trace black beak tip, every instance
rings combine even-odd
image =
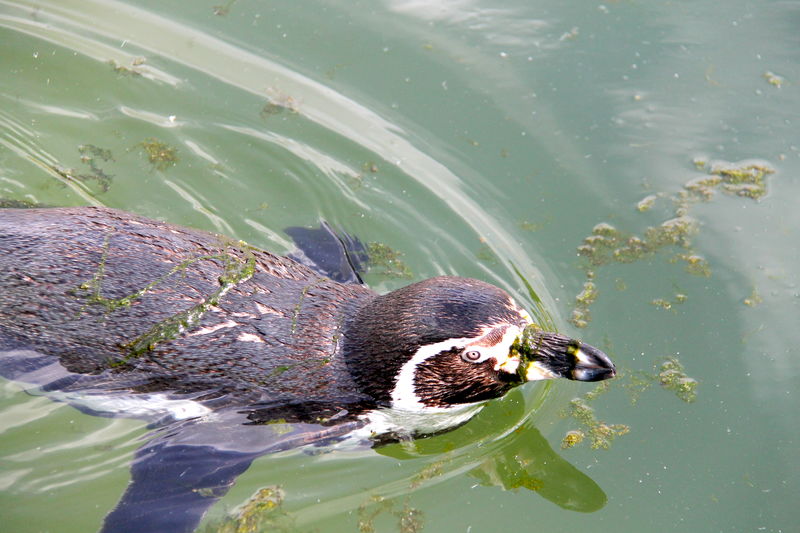
[[[575,366],[572,370],[572,379],[582,381],[594,382],[609,379],[616,376],[616,367],[609,357],[602,351],[589,345],[582,344],[575,355]]]

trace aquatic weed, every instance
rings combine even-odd
[[[393,249],[385,244],[377,242],[368,242],[366,248],[370,267],[377,267],[383,269],[378,273],[383,276],[389,277],[409,279],[413,277],[413,273],[406,263],[400,259],[403,255],[402,253]]]
[[[154,137],[150,137],[137,144],[144,152],[153,168],[160,171],[164,171],[170,167],[175,166],[179,160],[177,155],[178,151],[177,148],[171,146]]]
[[[764,163],[752,160],[735,163],[720,161],[710,162],[703,158],[696,158],[692,161],[696,169],[706,173],[701,176],[696,176],[686,182],[681,190],[671,197],[675,209],[674,216],[658,225],[646,228],[641,236],[628,234],[605,222],[598,223],[577,248],[578,255],[583,258],[583,266],[586,280],[580,293],[576,296],[571,321],[576,327],[585,328],[591,320],[590,308],[597,298],[597,290],[594,282],[595,270],[599,267],[612,263],[630,264],[652,257],[664,250],[677,249],[670,258],[671,262],[684,261],[686,273],[707,278],[712,272],[708,261],[693,250],[692,239],[700,230],[699,223],[688,214],[694,204],[711,201],[716,192],[757,200],[763,198],[767,192],[767,176],[776,172],[772,167]],[[649,211],[659,195],[649,195],[637,203],[637,211]],[[685,297],[679,302],[671,302],[661,299],[653,300],[653,304],[668,310],[673,304],[685,302]]]
[[[281,533],[298,533],[293,517],[283,509],[285,494],[280,486],[270,486],[258,490],[238,511],[235,516],[225,517],[221,522],[208,525],[205,530],[208,533],[255,533],[265,531]]]
[[[630,427],[624,424],[608,424],[600,420],[596,417],[594,409],[590,406],[584,398],[576,398],[571,401],[569,406],[568,415],[577,421],[584,429],[583,431],[577,430],[589,439],[591,448],[596,449],[609,449],[614,439],[619,436],[625,435],[630,431]],[[570,438],[565,437],[567,444],[576,440],[576,433]],[[572,446],[583,440],[582,436],[578,441],[573,443]],[[562,439],[562,445],[566,442]]]
[[[696,401],[698,382],[686,374],[682,365],[677,358],[669,357],[661,364],[658,375],[658,380],[661,386],[667,390],[674,392],[676,396],[685,402],[690,403]]]

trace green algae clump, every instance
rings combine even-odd
[[[774,73],[770,71],[766,71],[762,76],[771,85],[777,88],[781,88],[784,83],[785,83],[785,79],[781,76]]]
[[[88,183],[93,181],[97,183],[101,192],[108,192],[112,181],[113,175],[106,173],[99,165],[98,160],[104,162],[115,161],[110,150],[101,148],[91,144],[85,144],[78,147],[81,162],[89,167],[89,172],[82,172],[76,169],[64,167],[56,164],[52,164],[42,161],[36,161],[36,163],[58,176],[63,182],[67,182],[75,184],[80,184],[80,188],[87,194],[94,196],[88,187]]]
[[[680,293],[674,295],[673,299],[671,301],[666,299],[661,298],[653,299],[650,303],[654,306],[661,309],[666,310],[672,310],[675,305],[679,305],[684,303],[688,299],[687,295]]]
[[[733,164],[725,162],[718,162],[711,165],[710,174],[715,175],[722,177],[722,187],[725,192],[753,199],[759,199],[765,195],[767,191],[766,182],[766,176],[774,173],[776,171],[767,165],[759,163],[752,163]]]
[[[657,377],[659,382],[662,387],[675,393],[679,398],[685,402],[690,403],[696,401],[698,381],[686,375],[682,364],[675,358],[668,358],[662,364]]]
[[[610,425],[597,419],[593,408],[582,398],[575,398],[570,402],[569,411],[569,415],[580,423],[585,429],[585,436],[589,438],[591,449],[609,449],[614,439],[619,436],[627,434],[630,430],[629,426],[622,424],[616,424]],[[567,443],[575,440],[575,436],[568,439],[569,433],[564,437]],[[572,446],[584,439],[580,438],[578,441],[573,443]]]
[[[751,295],[743,299],[744,304],[750,307],[755,307],[763,303],[763,299],[759,293],[756,288],[753,288]]]
[[[284,533],[297,532],[294,520],[287,512],[283,510],[284,492],[279,486],[261,488],[241,507],[234,517],[227,517],[219,524],[209,524],[205,531],[209,533],[254,533],[265,531]]]
[[[632,405],[636,405],[642,393],[651,388],[653,384],[657,383],[665,390],[672,392],[681,400],[689,404],[696,400],[699,383],[687,375],[682,364],[677,357],[666,357],[660,364],[654,365],[652,371],[624,371],[619,377],[623,387],[626,391]]]
[[[132,59],[130,66],[126,66],[119,63],[116,60],[112,59],[107,62],[112,68],[114,72],[120,75],[125,76],[138,77],[142,75],[142,70],[139,68],[146,63],[146,59],[143,57],[137,57]]]
[[[585,281],[582,292],[576,296],[576,305],[573,311],[571,319],[572,323],[579,327],[585,327],[591,319],[590,308],[591,304],[596,300],[598,293],[596,286],[592,281]]]
[[[299,104],[298,100],[278,89],[270,87],[267,91],[267,102],[262,108],[260,115],[263,119],[267,119],[271,116],[279,115],[286,112],[293,114],[299,114]]]
[[[170,167],[174,166],[178,163],[177,149],[155,138],[151,137],[144,140],[136,145],[143,150],[153,168],[158,170],[163,171]]]
[[[657,199],[657,195],[649,195],[645,197],[637,203],[636,209],[640,212],[644,212],[648,211],[652,208],[655,203]]]
[[[401,533],[417,533],[423,530],[424,522],[424,512],[410,506],[407,498],[400,510],[395,510],[394,500],[390,500],[378,495],[373,495],[367,501],[361,504],[358,509],[358,529],[359,533],[376,533],[375,519],[382,514],[390,514],[395,516],[398,520],[398,528]]]
[[[429,480],[440,476],[445,473],[445,467],[450,460],[449,456],[434,462],[427,465],[413,476],[409,485],[409,488],[413,490],[418,488],[425,482]]]
[[[696,254],[678,254],[675,259],[684,261],[686,263],[685,267],[685,271],[690,274],[702,277],[710,277],[711,273],[711,269],[706,259]]]
[[[709,164],[706,175],[693,178],[684,184],[684,189],[694,196],[682,198],[684,203],[700,201],[709,201],[714,195],[715,191],[720,190],[725,193],[758,200],[767,194],[767,186],[766,177],[776,171],[765,163],[754,161],[747,161],[736,163],[721,161],[716,161]]]
[[[595,268],[612,263],[631,264],[653,256],[665,249],[677,248],[670,262],[683,261],[689,274],[705,277],[711,276],[711,269],[707,260],[692,249],[692,238],[699,232],[700,224],[688,214],[694,204],[711,201],[716,192],[757,200],[767,195],[767,177],[776,171],[768,164],[755,160],[748,160],[735,163],[720,161],[709,162],[703,158],[696,158],[693,162],[696,169],[705,173],[686,182],[681,190],[674,194],[671,198],[675,207],[674,216],[658,225],[646,228],[641,236],[626,233],[605,222],[598,223],[577,248],[578,255],[584,259],[582,268],[586,274],[586,281],[582,290],[576,297],[571,319],[572,324],[581,328],[586,327],[591,319],[589,309],[596,299],[597,293],[594,283]],[[661,193],[647,196],[637,203],[637,211],[649,211]],[[654,299],[653,304],[665,308],[672,308],[672,303]]]
[[[77,175],[77,178],[84,181],[93,180],[98,183],[103,192],[108,192],[113,175],[106,174],[99,166],[98,160],[105,162],[114,161],[111,151],[91,144],[80,145],[78,149],[81,156],[81,162],[89,166],[90,173]]]
[[[369,266],[382,268],[380,274],[387,277],[410,279],[413,275],[411,269],[400,259],[403,254],[382,243],[374,242],[369,242],[366,247],[367,254],[369,258]]]
[[[713,197],[715,189],[722,183],[722,177],[715,175],[704,175],[691,179],[684,184],[684,188],[688,191],[697,195],[706,201],[710,200]]]
[[[585,438],[585,433],[580,430],[569,430],[562,439],[561,446],[562,449],[566,449],[571,448],[582,442]]]
[[[213,9],[214,15],[219,16],[227,16],[230,12],[231,9],[237,0],[229,0],[224,4],[218,5],[214,5],[212,9]]]

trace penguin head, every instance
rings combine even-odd
[[[614,364],[601,351],[559,334],[541,331],[505,291],[481,281],[458,277],[442,276],[419,282],[375,298],[357,312],[345,335],[344,352],[348,369],[356,384],[380,406],[412,412],[436,411],[462,407],[502,396],[510,389],[527,381],[560,377],[586,381],[605,379],[614,375]]]

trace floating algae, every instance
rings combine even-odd
[[[0,198],[0,208],[8,208],[27,209],[41,207],[46,207],[43,205],[38,203],[31,200],[27,200],[23,199],[22,200],[6,198]]]
[[[571,448],[582,442],[585,438],[585,433],[580,430],[569,430],[565,435],[562,440],[561,445],[562,449]]]
[[[267,91],[267,102],[261,109],[260,115],[263,119],[267,119],[271,116],[279,115],[287,112],[293,114],[299,114],[299,104],[298,100],[278,89],[270,88]]]
[[[144,140],[136,145],[143,150],[153,168],[162,171],[177,164],[178,160],[177,153],[177,149],[155,138],[151,137]]]
[[[424,522],[424,514],[419,510],[410,506],[407,497],[401,509],[395,510],[395,502],[378,495],[371,497],[365,502],[360,505],[358,509],[358,531],[361,533],[374,533],[377,531],[375,523],[376,518],[383,514],[390,514],[397,518],[398,522],[398,531],[401,533],[417,533],[423,530]]]
[[[112,59],[108,61],[115,73],[125,76],[138,77],[142,75],[142,70],[139,68],[146,63],[146,58],[142,57],[136,57],[131,60],[130,66],[123,65]]]
[[[760,295],[755,287],[754,287],[750,295],[742,300],[744,304],[750,307],[755,307],[759,305],[763,302],[763,298]]]
[[[626,434],[630,431],[630,427],[623,424],[607,424],[596,417],[594,409],[588,404],[610,390],[610,382],[606,381],[596,387],[582,396],[571,401],[568,409],[561,413],[563,417],[570,417],[580,424],[581,428],[569,430],[562,439],[561,444],[562,449],[572,448],[583,442],[588,438],[593,449],[609,449],[615,438]]]
[[[545,227],[550,221],[548,220],[544,222],[532,222],[528,220],[522,220],[517,224],[520,229],[524,231],[533,232],[539,231]]]
[[[413,476],[409,485],[409,488],[413,490],[418,488],[425,482],[429,480],[440,476],[445,473],[445,467],[451,460],[451,456],[447,455],[445,457],[427,465]]]
[[[760,163],[755,163],[733,164],[725,162],[717,162],[711,165],[710,174],[721,177],[721,185],[723,192],[753,199],[759,199],[765,195],[767,191],[766,184],[766,176],[775,172],[771,167]]]
[[[85,191],[90,194],[87,184],[93,181],[97,183],[102,192],[108,192],[111,183],[113,175],[107,174],[99,165],[98,160],[104,162],[114,161],[111,151],[89,144],[85,144],[78,147],[81,162],[89,167],[88,172],[82,172],[76,169],[64,167],[43,162],[39,163],[58,176],[66,182],[80,183]]]
[[[490,246],[482,239],[481,244],[475,254],[476,258],[485,263],[492,265],[498,265],[498,260],[497,256]]]
[[[657,195],[649,195],[644,198],[638,202],[636,207],[639,212],[644,212],[648,211],[652,208],[655,203],[657,199]]]
[[[568,433],[562,441],[562,447],[568,448],[583,440],[583,436],[588,437],[592,449],[609,449],[614,439],[619,436],[627,434],[630,430],[629,426],[622,424],[608,424],[597,419],[593,408],[583,398],[575,398],[570,403],[568,415],[573,418],[583,426],[584,430],[574,430]],[[576,432],[582,435],[579,439]]]
[[[780,89],[785,82],[785,79],[781,76],[774,73],[770,71],[766,71],[762,76],[771,85]]]
[[[403,254],[382,243],[374,242],[369,242],[366,247],[369,260],[370,267],[378,267],[382,269],[379,273],[381,276],[409,279],[413,275],[411,269],[400,259]]]
[[[229,0],[224,4],[218,5],[214,5],[212,8],[215,16],[227,16],[230,12],[231,9],[237,0]]]
[[[668,358],[662,363],[658,376],[658,380],[661,386],[667,390],[674,392],[676,396],[685,402],[690,403],[696,400],[696,391],[698,383],[694,378],[687,376],[681,363],[675,358]]]
[[[571,321],[576,327],[586,327],[591,320],[590,307],[596,300],[598,293],[595,283],[596,268],[613,263],[634,263],[653,256],[665,250],[678,250],[670,257],[671,262],[683,262],[689,274],[705,277],[711,276],[711,268],[707,260],[693,250],[692,239],[699,231],[699,223],[688,214],[694,204],[711,201],[717,192],[757,200],[765,196],[767,192],[767,177],[776,171],[765,163],[751,160],[735,163],[721,161],[709,162],[702,158],[696,158],[693,162],[697,170],[706,172],[685,182],[683,189],[671,198],[675,208],[675,216],[656,226],[648,227],[641,236],[626,233],[605,222],[595,225],[591,232],[577,248],[578,255],[583,258],[583,267],[586,277],[582,291],[576,296]],[[648,211],[659,196],[651,194],[637,203],[637,211]],[[653,304],[668,309],[675,303],[657,299]]]
[[[624,424],[610,424],[598,419],[594,409],[590,404],[609,391],[621,388],[626,392],[632,405],[636,405],[644,392],[652,388],[657,383],[663,390],[671,392],[681,400],[689,404],[696,400],[698,384],[697,380],[688,376],[677,357],[662,358],[660,363],[655,364],[650,371],[634,371],[623,369],[619,371],[616,379],[612,381],[604,381],[581,397],[572,400],[561,416],[572,418],[579,424],[579,428],[573,428],[566,432],[561,442],[562,449],[572,448],[587,440],[593,449],[609,449],[615,438],[627,434],[631,428]]]
[[[77,179],[85,181],[93,180],[97,182],[101,188],[103,192],[107,192],[110,186],[113,175],[106,174],[99,165],[98,160],[104,162],[114,161],[111,151],[89,144],[79,146],[78,150],[81,155],[81,162],[89,166],[90,173],[76,175]]]
[[[293,517],[283,510],[284,492],[279,486],[260,488],[239,510],[234,517],[226,517],[221,523],[211,524],[205,529],[206,533],[255,533],[265,531],[284,533],[298,532]]]
[[[584,283],[583,291],[576,297],[576,307],[573,309],[571,321],[578,327],[585,327],[591,319],[590,308],[591,304],[596,300],[598,294],[596,286],[590,279]]]
[[[640,395],[657,383],[665,390],[672,392],[681,400],[687,403],[695,402],[697,395],[698,381],[687,375],[681,362],[675,357],[666,357],[661,363],[654,366],[652,371],[623,372],[620,378],[623,387],[627,392],[632,405],[638,403]]]
[[[672,310],[675,305],[679,305],[685,302],[688,298],[685,294],[677,293],[672,300],[668,300],[661,298],[653,299],[650,303],[656,307],[665,310]]]

